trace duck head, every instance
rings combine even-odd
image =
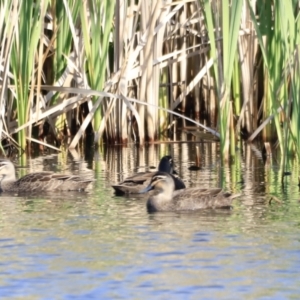
[[[148,192],[152,190],[156,190],[162,192],[168,191],[173,192],[175,188],[174,182],[173,178],[169,175],[169,173],[158,171],[153,176],[149,185],[144,189],[139,192],[140,193],[144,193]]]
[[[16,179],[15,174],[15,168],[12,162],[11,162],[7,160],[0,160],[0,176],[1,180],[14,180]]]

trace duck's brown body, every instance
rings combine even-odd
[[[116,194],[120,195],[127,194],[137,194],[150,183],[151,179],[153,176],[154,172],[141,172],[127,178],[122,182],[111,186],[115,189]],[[158,168],[159,171],[165,172],[170,174],[174,182],[176,190],[184,189],[185,185],[183,181],[177,176],[172,174],[174,172],[173,167],[173,161],[172,157],[168,155],[163,157],[160,161]]]
[[[83,179],[75,175],[71,175],[59,174],[51,172],[41,172],[33,173],[26,175],[20,179],[16,180],[15,173],[15,169],[13,164],[9,161],[0,161],[0,175],[1,185],[0,187],[2,192],[14,192],[18,193],[23,192],[38,192],[61,191],[78,191],[85,190],[88,185],[93,181],[88,179]]]
[[[156,192],[148,198],[147,205],[147,209],[149,212],[166,211],[174,211],[195,210],[211,208],[230,208],[233,198],[239,196],[228,193],[219,188],[201,189],[203,188],[188,188],[176,191],[174,191],[174,184],[172,179],[169,174],[161,172],[154,173],[154,175],[148,187],[141,192],[146,192],[154,189]]]

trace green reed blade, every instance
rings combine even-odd
[[[113,20],[115,4],[115,0],[90,0],[82,2],[80,13],[86,60],[86,64],[88,83],[92,89],[102,90],[103,88],[107,72],[108,54],[110,40],[110,36],[113,24]],[[99,107],[94,116],[94,131],[98,131],[101,123],[102,116],[101,107]],[[94,98],[93,101],[96,102],[98,98]]]
[[[21,126],[27,122],[29,115],[29,107],[32,103],[33,99],[30,96],[30,85],[36,80],[34,72],[35,72],[35,58],[38,48],[39,39],[41,34],[41,30],[46,11],[48,5],[48,1],[40,0],[35,1],[31,0],[19,1],[19,17],[15,25],[15,33],[11,53],[11,60],[10,64],[14,78],[14,82],[16,86],[16,93],[17,97],[16,101],[17,111],[18,125]],[[18,135],[18,141],[22,149],[25,149],[26,145],[26,135],[24,130],[21,130]]]

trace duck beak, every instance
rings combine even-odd
[[[153,187],[150,183],[147,187],[140,191],[139,190],[139,194],[147,193],[149,191],[153,189]]]

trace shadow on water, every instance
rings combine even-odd
[[[291,173],[283,189],[280,183],[280,169],[278,163],[264,164],[261,157],[249,147],[243,148],[238,159],[232,165],[220,168],[217,143],[179,143],[154,145],[142,149],[134,147],[106,149],[92,160],[84,162],[80,156],[56,155],[28,160],[28,172],[47,170],[72,173],[94,177],[95,181],[86,193],[72,193],[19,196],[1,194],[0,245],[0,297],[13,299],[88,298],[92,299],[111,298],[200,299],[221,299],[298,298],[300,258],[299,219],[300,209],[298,181],[298,164],[291,164]],[[174,158],[177,171],[188,187],[212,187],[219,186],[234,192],[241,192],[242,196],[234,199],[232,210],[210,210],[178,213],[170,212],[148,214],[145,205],[147,196],[118,197],[114,195],[111,185],[138,171],[154,170],[162,156],[170,153]],[[195,146],[200,148],[200,171],[193,171],[188,168],[195,163]],[[276,196],[280,201],[269,201],[270,195]]]

